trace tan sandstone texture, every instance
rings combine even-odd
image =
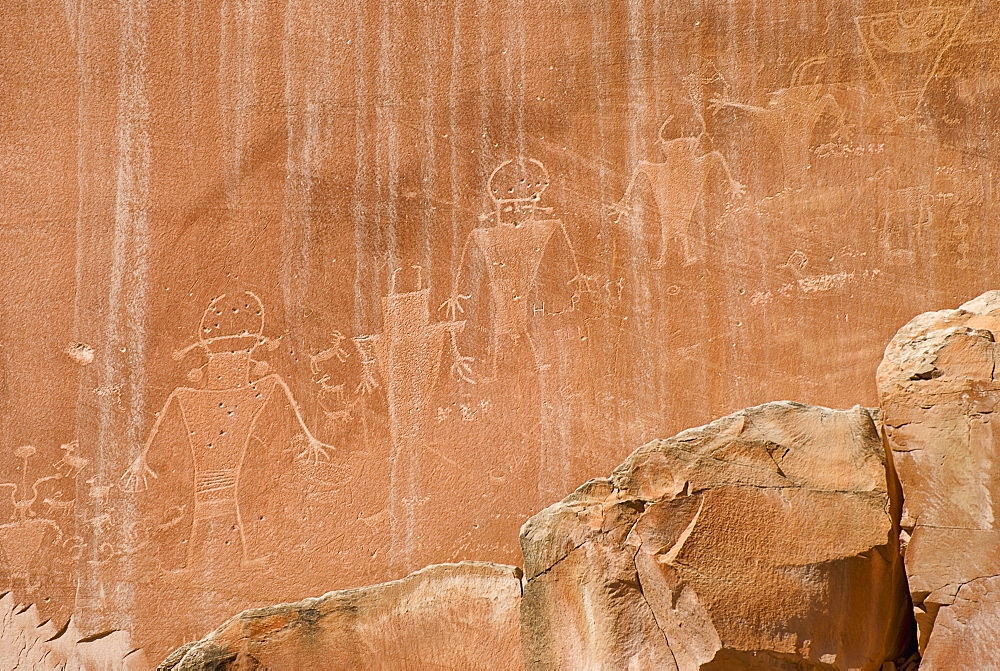
[[[222,668],[315,669],[518,669],[521,665],[518,620],[518,610],[521,594],[521,571],[514,567],[478,562],[429,566],[400,580],[363,588],[333,592],[319,598],[248,611],[235,616],[203,640],[176,650],[158,667],[165,671],[191,671]]]
[[[640,448],[608,478],[589,481],[566,499],[529,520],[520,537],[527,567],[521,616],[526,665],[530,668],[677,669],[681,671],[743,669],[877,669],[903,652],[907,602],[892,511],[899,501],[889,492],[883,447],[869,412],[859,406],[842,412],[781,401],[754,407]]]
[[[110,631],[84,636],[71,619],[60,629],[51,621],[41,621],[35,605],[22,605],[15,602],[11,593],[7,592],[0,599],[0,669],[17,669],[75,671],[143,671],[151,666],[144,652],[131,646],[129,634],[123,631]]]
[[[952,669],[963,660],[976,660],[969,668],[1000,669],[1000,537],[995,518],[994,501],[1000,497],[1000,450],[997,440],[1000,423],[996,412],[1000,396],[996,368],[1000,347],[995,340],[1000,328],[1000,292],[991,291],[955,309],[921,314],[900,330],[889,346],[877,374],[884,422],[893,461],[905,496],[901,522],[906,571],[919,631],[919,645],[925,657],[921,669]]]
[[[204,635],[237,612],[406,577],[423,566],[473,560],[519,565],[518,531],[527,520],[596,474],[608,474],[639,445],[777,398],[836,408],[877,404],[873,374],[898,327],[920,312],[958,304],[1000,284],[1000,58],[1000,13],[989,0],[6,0],[0,16],[0,588],[54,622],[74,621],[82,632],[123,631],[154,660]]]

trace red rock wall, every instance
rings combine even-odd
[[[518,563],[517,530],[528,517],[594,475],[608,472],[640,443],[751,405],[782,397],[835,407],[875,403],[874,370],[889,339],[914,313],[959,303],[996,284],[995,103],[1000,88],[991,5],[894,2],[513,2],[186,2],[14,2],[2,12],[0,265],[0,469],[3,575],[18,600],[90,631],[124,628],[156,658],[241,609],[399,577],[427,563],[473,559]]]

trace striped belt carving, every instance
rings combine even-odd
[[[236,484],[236,469],[231,468],[200,472],[196,477],[195,489],[197,494],[203,494],[227,489],[234,488]]]

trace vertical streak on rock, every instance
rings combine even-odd
[[[612,258],[614,252],[613,245],[613,233],[605,204],[608,200],[608,167],[611,157],[607,152],[607,133],[605,123],[606,90],[603,84],[599,65],[603,51],[599,48],[604,41],[601,20],[601,11],[590,11],[591,22],[592,48],[597,49],[594,53],[594,86],[596,105],[596,142],[597,146],[596,157],[597,184],[598,190],[595,200],[600,206],[599,239],[606,241],[605,258]],[[617,428],[620,432],[624,427],[618,421],[618,427],[610,427],[613,432]],[[627,170],[632,166],[632,156],[626,162]],[[611,416],[613,422],[620,413],[614,411]],[[613,361],[618,353],[612,350],[610,354]],[[614,272],[613,266],[608,266],[608,272]],[[609,277],[610,282],[615,282],[617,278]],[[624,443],[620,435],[618,443]],[[568,39],[573,40],[571,35]]]
[[[491,135],[495,135],[495,130],[490,128],[487,93],[492,87],[489,68],[491,62],[489,44],[491,36],[496,27],[490,20],[496,7],[487,0],[476,0],[476,18],[478,30],[479,52],[476,59],[480,66],[478,80],[482,86],[478,91],[479,115],[479,125],[476,131],[479,141],[479,157],[477,179],[482,206],[481,212],[489,211],[490,205],[486,191],[486,179],[493,167],[491,163],[493,159],[489,141]]]
[[[86,27],[85,14],[86,3],[82,1],[73,15],[72,31],[76,37],[75,44],[77,55],[77,173],[77,205],[75,227],[76,251],[75,256],[74,337],[77,341],[81,341],[81,310],[80,293],[84,280],[85,237],[84,220],[84,198],[86,183],[84,166],[85,160],[84,146],[87,91],[87,83],[85,31]]]
[[[419,263],[424,277],[430,282],[432,274],[432,266],[431,239],[435,215],[434,198],[434,187],[436,176],[436,161],[435,116],[437,78],[440,73],[440,54],[439,39],[436,35],[437,21],[437,10],[431,5],[424,6],[425,17],[423,34],[427,36],[424,75],[427,87],[421,103],[424,139],[426,146],[421,168],[421,176],[423,197],[426,207],[421,218],[423,225],[420,243],[421,251]]]
[[[514,109],[514,69],[511,30],[512,24],[510,14],[512,10],[511,3],[504,3],[500,12],[498,28],[500,32],[499,38],[502,59],[501,74],[499,81],[502,98],[500,131],[501,151],[508,156],[516,145],[513,137],[516,130],[516,121]],[[514,123],[512,128],[512,119]]]
[[[62,3],[66,18],[72,42],[77,45],[79,38],[79,14],[82,10],[77,4],[77,0],[62,0]]]
[[[149,106],[146,77],[147,64],[148,16],[146,0],[125,0],[120,6],[119,63],[118,99],[116,114],[116,162],[114,214],[106,341],[107,352],[101,372],[101,387],[97,465],[100,481],[105,482],[117,479],[118,472],[108,472],[108,466],[121,466],[113,451],[126,449],[131,459],[138,455],[145,432],[145,363],[149,228],[149,198],[151,163],[151,149],[149,133]],[[122,617],[133,610],[133,593],[127,568],[113,591],[112,608],[119,609]],[[120,532],[127,551],[135,539],[131,530],[136,512],[125,501]],[[114,402],[117,397],[126,408],[125,426],[121,426]]]
[[[397,88],[396,56],[393,35],[393,20],[402,13],[397,2],[382,2],[379,31],[378,78],[378,100],[376,108],[377,143],[376,162],[381,164],[377,173],[380,186],[384,167],[387,192],[385,227],[387,238],[388,269],[390,273],[400,266],[401,260],[398,239],[399,133],[398,108],[401,103]]]
[[[283,54],[287,138],[286,171],[283,211],[283,296],[285,303],[286,324],[293,334],[299,333],[301,309],[307,304],[312,262],[312,236],[314,228],[314,195],[316,183],[329,150],[325,129],[327,100],[332,96],[331,67],[332,38],[330,12],[321,7],[298,9],[310,12],[297,21],[295,6],[290,1],[286,7],[286,15]],[[296,349],[302,349],[301,335],[292,339]]]
[[[627,82],[626,90],[629,122],[627,139],[626,164],[631,171],[643,157],[644,134],[650,126],[648,122],[649,107],[644,84],[644,66],[649,60],[649,54],[643,47],[643,28],[642,0],[629,0],[627,4],[627,29],[626,40]],[[636,311],[641,320],[631,326],[652,332],[661,326],[662,289],[648,279],[648,268],[637,268],[634,275]],[[635,385],[638,399],[663,399],[662,388],[666,376],[659,375],[655,369],[645,368],[640,372],[641,378],[629,381]],[[646,238],[642,234],[633,236],[638,246],[630,251],[633,258],[646,258],[642,253],[641,246]],[[648,439],[648,432],[652,429],[645,420],[640,422],[642,440]],[[630,438],[634,440],[636,436],[632,434]]]
[[[83,335],[87,328],[84,321],[82,293],[85,289],[87,260],[89,248],[85,217],[85,199],[87,192],[85,139],[88,135],[87,126],[88,82],[86,0],[81,0],[74,17],[77,55],[77,203],[75,227],[75,258],[73,316],[74,321],[73,336],[77,342],[87,342]],[[85,431],[92,390],[87,382],[93,380],[91,371],[81,370],[79,376],[74,431],[77,441]],[[85,598],[94,592],[89,587],[94,578],[90,562],[78,561],[75,565],[79,573],[74,611],[81,614],[85,621],[90,608]],[[86,517],[85,503],[76,505],[76,518],[79,524]],[[97,559],[99,551],[92,550],[82,554],[81,559]],[[82,488],[78,483],[75,499],[80,500]],[[86,532],[78,527],[75,531],[79,536]]]
[[[239,200],[240,184],[244,168],[243,159],[248,137],[248,124],[257,96],[257,77],[255,32],[260,0],[225,0],[221,6],[218,82],[220,106],[224,112],[221,116],[225,137],[231,139],[231,145],[224,140],[224,145],[229,151],[224,182],[226,206],[230,214],[235,214],[240,205]]]
[[[353,327],[354,333],[362,333],[373,326],[369,304],[365,296],[364,287],[372,285],[366,260],[372,254],[365,244],[371,242],[366,233],[367,222],[366,189],[369,183],[365,167],[368,148],[369,119],[366,113],[368,106],[368,89],[366,60],[367,38],[365,26],[365,11],[366,3],[362,0],[355,0],[355,22],[353,40],[355,59],[354,82],[355,92],[354,129],[355,151],[355,171],[352,200],[353,235],[355,256]]]
[[[448,107],[449,169],[451,238],[450,267],[453,273],[459,272],[458,266],[462,243],[459,218],[461,194],[458,169],[459,162],[458,129],[457,113],[459,92],[459,70],[461,58],[461,36],[462,24],[461,20],[462,0],[453,0],[452,34],[451,57],[447,103]]]
[[[308,76],[301,82],[295,78],[296,58],[308,58],[310,39],[299,34],[296,25],[296,4],[291,0],[286,0],[284,28],[282,43],[282,67],[284,78],[284,108],[286,124],[286,162],[282,217],[282,262],[281,285],[286,327],[290,333],[292,348],[297,351],[302,348],[301,335],[298,327],[301,322],[301,309],[307,298],[310,270],[311,221],[307,213],[310,184],[308,170],[303,159],[303,145],[301,123],[298,118],[303,101],[299,87],[308,87]],[[297,45],[303,53],[296,53]]]
[[[238,182],[240,170],[239,161],[240,147],[240,112],[236,99],[239,94],[240,82],[236,81],[241,63],[232,64],[235,57],[234,51],[238,51],[239,29],[233,16],[235,12],[231,0],[221,0],[219,7],[219,27],[218,66],[216,74],[216,84],[220,110],[219,121],[223,138],[220,143],[223,156],[224,173],[222,177],[226,210],[231,218],[235,213],[237,197],[235,186]]]
[[[628,164],[633,165],[641,152],[643,141],[642,134],[648,126],[649,103],[646,94],[643,67],[650,60],[649,55],[643,48],[642,28],[644,24],[643,0],[627,0],[627,25],[628,29],[626,53],[627,63],[627,88],[629,117],[628,140]]]
[[[527,30],[525,13],[526,9],[524,0],[516,0],[513,7],[516,14],[516,42],[515,47],[517,59],[518,76],[517,81],[518,85],[517,98],[517,144],[519,156],[525,156],[527,149],[526,144],[525,109],[526,83],[526,52]]]
[[[380,199],[387,196],[384,218],[380,217],[386,236],[390,294],[401,290],[393,280],[401,261],[397,242],[399,165],[398,123],[397,106],[399,102],[396,77],[392,21],[401,14],[396,3],[381,3],[377,85],[378,95],[375,108],[376,128],[376,166],[377,194]],[[417,464],[410,453],[413,447],[413,440],[403,440],[398,431],[399,427],[404,426],[410,409],[400,407],[391,400],[398,395],[392,387],[398,379],[413,375],[417,371],[398,371],[398,376],[387,370],[387,395],[389,399],[389,419],[393,434],[389,462],[390,551],[389,560],[392,570],[400,574],[412,568],[419,489],[418,474],[414,468]],[[396,360],[394,349],[396,345],[386,327],[382,337],[389,338],[386,369]],[[384,174],[386,190],[381,189]],[[405,448],[408,454],[399,454]]]

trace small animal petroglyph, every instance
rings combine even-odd
[[[76,455],[76,450],[79,448],[78,441],[73,441],[60,446],[65,455],[55,464],[57,470],[67,477],[74,477],[78,475],[82,469],[89,464],[89,459],[83,458]]]
[[[24,445],[14,449],[14,455],[22,461],[20,483],[0,483],[0,488],[10,488],[10,500],[13,509],[9,523],[0,525],[0,550],[6,560],[6,568],[9,572],[11,584],[18,580],[23,581],[29,591],[38,587],[35,573],[41,548],[62,542],[63,533],[58,524],[52,519],[37,516],[34,506],[40,495],[39,488],[43,483],[63,479],[60,473],[36,478],[28,489],[28,461],[38,452],[32,445]],[[61,500],[61,493],[51,498],[43,498],[43,503],[49,504],[50,511],[69,502]]]

